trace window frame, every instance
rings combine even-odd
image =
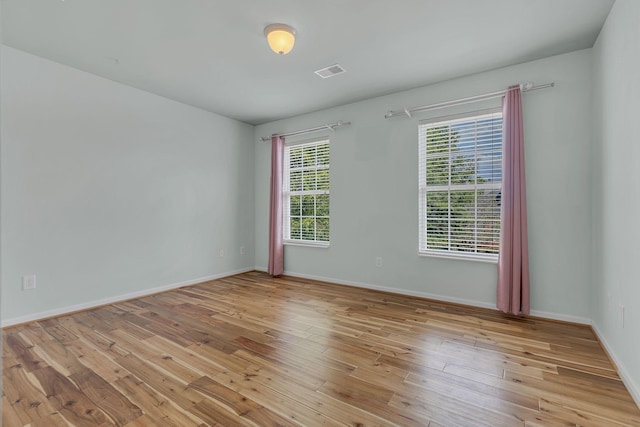
[[[283,243],[287,245],[306,246],[326,248],[329,247],[331,234],[330,229],[330,186],[331,172],[330,140],[327,136],[313,139],[287,143],[285,144],[283,168],[283,187],[282,191],[283,203]],[[291,162],[290,157],[292,149],[308,146],[313,146],[318,147],[326,144],[329,157],[329,163],[325,165],[318,165],[316,153],[316,165],[303,167],[294,169],[303,171],[308,170],[315,170],[317,175],[317,170],[327,170],[329,173],[327,188],[323,189],[292,191],[290,190],[291,180]],[[329,216],[317,216],[317,199],[314,204],[314,213],[313,217],[316,222],[314,229],[314,240],[304,239],[302,235],[302,228],[300,234],[300,238],[291,238],[291,200],[292,196],[304,196],[307,195],[326,195],[329,212]],[[328,223],[328,240],[317,240],[317,218],[326,218]],[[304,218],[301,214],[300,219]]]
[[[427,165],[426,132],[425,128],[434,128],[439,125],[448,126],[456,122],[463,124],[466,118],[470,122],[475,122],[484,117],[499,116],[502,121],[502,111],[500,107],[486,109],[467,112],[460,114],[451,115],[420,121],[418,127],[418,186],[419,200],[418,213],[419,219],[418,252],[419,256],[498,263],[499,253],[486,253],[478,252],[478,190],[497,190],[501,195],[502,191],[502,170],[500,170],[500,183],[480,183],[476,182],[471,184],[451,184],[451,165],[448,166],[449,174],[447,185],[427,185]],[[474,238],[473,243],[474,251],[452,250],[451,233],[451,191],[475,191],[474,200]],[[447,249],[429,248],[427,240],[427,223],[428,217],[427,196],[429,192],[446,191],[448,196],[447,218],[448,236]],[[474,166],[477,172],[479,154],[478,156],[477,144],[474,149]],[[501,144],[499,153],[501,163],[503,149]],[[499,231],[498,233],[498,246],[499,244]],[[490,152],[495,153],[496,149]],[[505,136],[501,135],[501,139]]]

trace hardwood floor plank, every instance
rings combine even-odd
[[[161,351],[149,346],[145,345],[144,341],[129,333],[123,329],[116,329],[108,332],[102,332],[103,336],[127,352],[124,356],[130,354],[134,354],[143,360],[147,360],[155,357],[161,354]]]
[[[116,342],[106,337],[102,333],[97,330],[89,330],[92,332],[88,332],[81,335],[79,339],[81,341],[85,341],[86,343],[100,351],[103,355],[112,359],[130,354],[130,352],[118,346]]]
[[[310,353],[303,349],[299,351],[289,351],[281,347],[269,347],[265,348],[254,345],[254,343],[246,340],[240,340],[245,344],[244,348],[233,353],[261,365],[278,365],[284,368],[292,378],[314,387],[315,384],[324,382],[326,376],[334,371],[338,374],[348,374],[353,370],[353,366],[323,356],[322,352],[316,353]],[[258,356],[258,361],[244,356],[246,353]]]
[[[233,356],[249,363],[246,369],[241,372],[245,372],[249,368],[257,368],[271,372],[275,375],[285,376],[291,381],[303,386],[308,389],[314,391],[324,384],[325,380],[322,374],[328,372],[321,367],[312,369],[307,371],[301,370],[286,363],[278,362],[274,362],[273,360],[265,359],[254,353],[243,350],[238,350]]]
[[[188,347],[187,349],[211,361],[217,370],[229,370],[238,372],[243,370],[251,363],[244,360],[230,356],[238,351],[228,353],[208,345],[208,343],[203,344],[198,343]]]
[[[209,401],[201,401],[192,407],[190,411],[199,417],[206,421],[207,425],[211,426],[230,427],[254,427],[255,425],[248,420],[244,419],[231,411],[221,407],[213,402]]]
[[[223,368],[215,364],[211,361],[188,348],[184,348],[161,337],[155,336],[145,340],[145,344],[160,351],[162,357],[169,356],[173,360],[188,368],[199,376],[212,376],[218,373]]]
[[[3,380],[3,396],[2,401],[4,418],[4,410],[7,411],[6,415],[13,422],[20,419],[20,425],[27,424],[34,422],[57,410],[55,407],[49,403],[43,391],[34,386],[29,380],[25,371],[18,365],[6,370]],[[3,422],[3,425],[11,425]]]
[[[148,361],[164,370],[166,372],[186,383],[190,383],[201,377],[202,373],[187,366],[181,363],[168,354],[163,354],[150,359]]]
[[[37,344],[55,339],[55,338],[48,333],[47,332],[44,327],[37,323],[28,323],[24,328],[20,330],[19,335],[26,338],[29,342],[33,344]]]
[[[64,417],[61,413],[57,412],[52,413],[52,414],[34,421],[30,425],[30,427],[68,427],[69,425],[68,421]]]
[[[526,398],[519,396],[514,397],[509,393],[487,394],[468,388],[462,387],[442,381],[424,381],[420,383],[408,378],[406,384],[424,388],[428,393],[417,391],[412,387],[406,387],[401,396],[415,396],[414,399],[419,402],[429,403],[451,411],[458,409],[458,413],[463,414],[470,418],[480,418],[484,420],[490,420],[489,425],[497,426],[523,425],[526,417],[538,412],[536,408],[529,407]],[[408,390],[414,390],[413,393],[407,393]],[[433,419],[438,420],[437,416]]]
[[[112,383],[126,375],[120,366],[115,363],[111,357],[93,346],[87,341],[85,341],[84,337],[80,337],[79,339],[65,345],[71,354],[72,353],[84,367],[93,371],[110,383]]]
[[[127,397],[123,395],[110,384],[94,372],[86,368],[70,375],[70,377],[82,392],[118,425],[125,425],[129,422],[134,420],[142,415],[140,408],[131,402]]]
[[[613,418],[607,416],[603,417],[589,412],[565,406],[563,403],[551,400],[541,399],[540,411],[548,415],[552,415],[554,418],[572,423],[576,425],[587,427],[599,427],[604,425],[614,427],[618,427],[634,425],[639,425],[635,422],[630,424],[627,420],[616,420]]]
[[[66,376],[67,376],[80,371],[86,369],[64,343],[63,341],[53,340],[51,341],[43,342],[34,347],[34,351],[45,361],[59,372]]]
[[[202,377],[189,385],[189,387],[211,398],[215,401],[229,408],[238,416],[251,420],[259,426],[270,426],[295,427],[300,425],[284,418],[265,407],[256,403],[239,393],[215,381],[208,377]]]
[[[46,392],[47,398],[56,408],[62,415],[66,419],[78,426],[87,426],[100,425],[108,422],[104,413],[90,400],[80,391],[76,387],[69,379],[51,367],[47,367],[33,372]]]
[[[516,374],[509,372],[505,372],[505,380],[516,386],[507,389],[516,389],[528,394],[542,398],[553,398],[557,399],[570,398],[574,398],[594,406],[594,408],[603,407],[618,407],[623,406],[622,411],[626,410],[633,414],[637,409],[635,403],[630,399],[627,391],[613,390],[602,388],[585,387],[568,381],[564,382],[560,381],[542,380],[520,374]]]
[[[538,414],[540,415],[536,415],[534,419],[525,421],[525,427],[576,427],[576,424],[572,422],[551,417],[543,414]]]
[[[425,425],[425,419],[412,413],[399,412],[395,410],[389,404],[394,394],[393,391],[381,386],[375,385],[353,377],[349,378],[336,378],[336,383],[328,382],[318,390],[318,392],[336,399],[380,417],[400,426],[421,426]]]
[[[177,404],[169,399],[158,391],[132,375],[129,375],[116,381],[113,385],[144,411],[144,415],[133,421],[143,422],[152,421],[154,426],[173,427],[197,426],[204,423],[204,419],[196,416],[186,410],[181,409]]]
[[[5,344],[12,352],[13,357],[21,364],[24,369],[30,372],[46,367],[47,363],[38,355],[34,349],[34,345],[25,341],[25,339],[17,333],[13,333],[9,332],[7,336]]]
[[[533,427],[640,426],[640,412],[592,330],[585,326],[534,318],[515,318],[496,311],[292,277],[273,278],[259,272],[251,272],[2,330],[3,427],[105,426],[142,427],[266,426]]]
[[[5,395],[3,393],[2,398],[2,416],[1,420],[0,425],[9,426],[20,426],[24,424],[24,423],[18,415],[14,409]]]
[[[201,396],[189,389],[187,383],[179,380],[154,365],[144,361],[136,356],[132,354],[116,359],[116,362],[128,371],[143,381],[159,393],[177,404],[177,406],[185,410],[189,408],[201,400]]]
[[[448,427],[466,427],[470,426],[479,427],[494,427],[489,424],[484,422],[483,418],[469,418],[459,414],[460,411],[444,408],[435,404],[431,404],[420,401],[410,396],[404,396],[400,394],[394,394],[389,403],[390,407],[402,412],[412,414],[417,420],[420,426],[431,425],[431,422],[437,422]]]
[[[127,424],[127,427],[156,427],[159,425],[165,426],[166,425],[171,425],[163,421],[163,423],[161,424],[157,424],[159,423],[155,420],[154,420],[149,416],[145,414],[138,418],[132,421]]]
[[[40,322],[40,325],[44,328],[47,333],[53,337],[56,341],[64,343],[77,339],[78,337],[63,326],[59,323],[57,319],[48,319]]]
[[[287,419],[304,426],[344,426],[345,424],[333,419],[325,411],[321,412],[311,407],[305,406],[291,396],[291,389],[285,394],[281,393],[275,388],[271,387],[270,379],[281,374],[271,372],[266,368],[250,368],[241,375],[231,372],[223,372],[216,375],[214,379],[218,382],[263,406],[268,406],[274,411]]]
[[[278,372],[273,372],[266,368],[248,369],[242,376],[232,372],[224,372],[217,375],[215,380],[241,393],[244,388],[273,390],[271,395],[288,397],[295,405],[295,411],[305,414],[316,412],[322,414],[322,422],[303,425],[334,425],[337,421],[338,425],[360,426],[396,425],[380,417],[336,399],[328,398],[320,393],[309,389],[294,382],[292,383]],[[294,415],[293,419],[304,419]]]
[[[17,364],[3,370],[3,403],[9,404],[8,410],[16,415],[21,421],[24,424],[35,421],[57,410],[55,406],[51,404],[47,398],[45,391],[41,388],[40,384],[31,380],[22,365]]]

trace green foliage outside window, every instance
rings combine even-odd
[[[330,230],[329,217],[330,213],[329,196],[330,179],[329,174],[329,142],[324,142],[319,144],[315,143],[289,147],[289,189],[289,235],[287,239],[323,242],[329,242]]]
[[[462,123],[459,128],[450,124],[426,128],[424,144],[425,193],[422,199],[425,218],[424,235],[422,241],[426,249],[485,254],[497,254],[499,247],[500,221],[500,198],[501,166],[497,166],[501,159],[501,122],[473,122],[478,129],[469,127],[469,123]]]

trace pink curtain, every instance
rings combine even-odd
[[[272,140],[271,163],[270,198],[269,237],[269,258],[267,271],[272,277],[283,275],[284,267],[283,222],[283,201],[282,194],[283,176],[284,146],[285,144],[284,137],[273,135]]]
[[[525,177],[524,144],[522,114],[521,91],[518,85],[509,87],[503,99],[503,187],[501,201],[501,233],[498,266],[497,307],[506,313],[517,315],[527,315],[530,311],[529,269]]]

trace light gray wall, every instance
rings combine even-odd
[[[4,322],[169,285],[254,267],[253,127],[248,125],[172,101],[10,48],[2,47],[2,189],[1,227],[2,231],[2,318]],[[37,290],[21,291],[21,276],[29,273],[37,274]],[[239,246],[245,246],[247,253],[240,256]]]
[[[628,381],[628,386],[640,403],[640,281],[637,268],[640,261],[640,25],[640,2],[633,0],[617,0],[593,49],[594,79],[595,86],[594,105],[594,165],[593,186],[594,190],[593,217],[594,236],[593,253],[593,316],[594,324]],[[624,305],[624,328],[620,320],[620,305]]]
[[[256,127],[256,137],[317,126],[339,120],[352,121],[353,125],[330,134],[331,142],[331,246],[327,249],[293,246],[285,247],[285,270],[289,273],[437,296],[445,299],[487,306],[495,305],[496,264],[422,257],[418,256],[417,118],[383,119],[387,110],[421,105],[498,90],[518,82],[557,83],[555,88],[526,93],[523,100],[526,147],[532,292],[532,308],[540,314],[572,320],[589,321],[589,305],[591,222],[591,191],[590,186],[591,50],[585,50],[479,74],[417,89],[313,113]],[[270,162],[270,143],[257,142],[255,146],[256,236],[256,265],[264,270],[268,257],[268,193]],[[500,100],[492,102],[421,114],[420,119],[498,105]],[[383,268],[375,268],[376,256],[383,257]],[[330,91],[330,79],[325,82]]]

